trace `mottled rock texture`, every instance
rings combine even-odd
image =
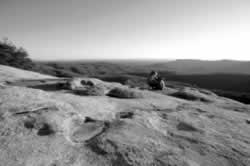
[[[79,78],[73,89],[84,88],[102,87],[103,93],[92,95],[85,93],[78,95],[69,90],[49,90],[36,88],[22,87],[18,84],[11,84],[7,83],[23,79],[37,79],[45,85],[52,78],[54,82],[62,80],[51,77],[12,68],[0,66],[0,166],[7,166],[250,166],[250,106],[225,98],[220,97],[208,91],[191,88],[180,89],[172,89],[165,93],[156,91],[136,90],[117,84],[103,82],[97,79]]]

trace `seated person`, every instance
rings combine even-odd
[[[164,81],[159,75],[156,71],[152,71],[149,76],[147,81],[149,86],[150,86],[151,89],[156,90],[163,90],[165,86],[165,82]]]

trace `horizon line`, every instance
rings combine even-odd
[[[207,61],[211,62],[228,61],[245,62],[250,62],[250,60],[245,60],[227,59],[219,59],[215,60],[197,59],[191,59],[193,58],[187,59],[166,59],[150,58],[141,59],[143,58],[138,58],[132,59],[134,58],[127,59],[123,58],[119,59],[112,58],[114,59],[103,58],[103,59],[98,58],[94,59],[35,59],[29,58],[36,62],[57,62],[59,61],[64,62],[81,61],[96,61],[94,62],[101,61],[166,61],[164,62],[169,61]]]

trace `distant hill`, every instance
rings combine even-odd
[[[129,73],[141,73],[148,74],[151,70],[155,70],[160,71],[166,73],[166,72],[179,75],[191,75],[223,74],[237,74],[250,75],[250,61],[232,61],[228,60],[214,61],[190,60],[186,60],[164,61],[148,61],[144,60],[140,61],[139,60],[135,61],[130,60],[124,61],[113,60],[113,61],[70,61],[38,62],[35,63],[41,65],[40,72],[57,76],[77,76],[86,75],[90,76],[105,75],[119,75]]]
[[[128,73],[140,72],[144,73],[148,73],[150,70],[147,66],[152,64],[152,63],[141,61],[88,61],[50,61],[48,62],[36,62],[37,65],[40,66],[40,72],[60,77],[64,77],[85,76],[112,76],[116,75],[121,76]]]
[[[192,60],[191,60],[175,60],[177,61],[172,61],[161,63],[156,63],[148,66],[148,68],[149,68],[162,71],[170,71],[174,72],[178,74],[213,74],[217,73],[226,74],[250,74],[250,61],[233,61],[229,60],[213,61]]]

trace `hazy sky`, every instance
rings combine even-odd
[[[16,44],[25,48],[33,59],[94,59],[98,58],[105,59],[119,58],[128,59],[134,58],[179,59],[227,59],[250,60],[250,0],[0,0],[0,38],[7,37]]]

